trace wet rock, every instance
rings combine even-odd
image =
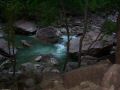
[[[23,46],[30,47],[32,46],[29,42],[25,40],[21,40],[21,44],[22,42]]]
[[[58,32],[55,28],[51,27],[46,27],[48,28],[43,28],[37,31],[36,33],[36,37],[41,41],[45,43],[55,43],[59,40],[59,36]]]
[[[36,62],[40,62],[42,60],[42,56],[39,56],[34,59]]]
[[[104,88],[108,88],[106,89],[102,89],[104,90],[119,90],[120,86],[120,82],[119,84],[120,80],[120,76],[119,78],[120,74],[120,65],[114,64],[114,65],[110,67],[108,71],[105,73],[103,78],[102,85]],[[110,89],[110,88],[111,88],[112,89]]]
[[[31,22],[23,20],[20,20],[16,22],[14,26],[17,28],[16,32],[22,34],[34,34],[36,32],[37,28],[35,24]]]

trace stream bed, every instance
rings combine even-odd
[[[66,57],[66,47],[65,45],[67,41],[67,36],[62,36],[59,42],[55,44],[46,44],[41,42],[33,36],[29,36],[17,35],[16,38],[16,43],[18,50],[16,57],[17,58],[17,62],[19,65],[27,62],[34,62],[34,60],[37,56],[44,55],[52,55],[62,62],[64,62],[64,60]],[[21,40],[25,40],[29,42],[32,46],[30,47],[26,47],[22,45]]]

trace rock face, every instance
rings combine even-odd
[[[9,54],[8,46],[8,42],[6,40],[2,39],[0,39],[0,54],[6,57],[7,57],[11,56]],[[13,55],[13,51],[12,50],[14,49],[10,48],[11,55]],[[17,51],[15,47],[14,53],[16,54]]]
[[[105,73],[103,78],[102,85],[104,88],[103,90],[120,90],[120,65],[114,64],[116,65],[111,66],[109,70]]]
[[[112,36],[106,35],[102,38],[104,39],[101,39],[103,35],[99,30],[94,30],[96,31],[91,31],[87,32],[85,37],[83,41],[82,53],[85,53],[89,51],[89,53],[87,54],[91,55],[96,56],[94,55],[99,55],[100,58],[100,54],[105,54],[103,56],[111,52],[109,51],[112,49],[113,43],[115,43],[116,40],[115,40],[114,36],[110,35]],[[68,52],[73,53],[79,52],[79,42],[81,37],[78,37],[71,39],[70,44],[70,51]]]
[[[36,32],[36,37],[41,41],[45,43],[56,43],[58,41],[59,37],[59,33],[55,28],[51,27],[49,27],[41,29]]]
[[[16,32],[20,34],[35,34],[35,33],[37,29],[36,25],[35,24],[28,21],[22,20],[18,21],[17,21],[14,26],[17,28]]]
[[[64,84],[66,88],[69,88],[74,87],[80,84],[81,82],[88,81],[92,82],[96,84],[100,85],[105,72],[109,69],[109,65],[107,64],[98,64],[100,65],[96,65],[85,67],[71,71],[64,74]]]

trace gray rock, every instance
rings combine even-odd
[[[23,20],[20,20],[16,22],[14,26],[17,28],[17,32],[19,33],[26,34],[31,34],[35,32],[36,32],[37,28],[35,24],[31,22]]]
[[[50,60],[48,60],[48,64],[53,65],[58,65],[59,64],[58,60],[54,58],[50,58]]]
[[[57,69],[52,69],[51,72],[54,73],[59,73],[61,72]]]
[[[26,64],[22,64],[21,67],[22,74],[26,76],[27,74],[28,77],[35,76],[37,77],[35,78],[41,78],[43,70],[44,70],[45,66],[46,65],[40,64],[36,64],[28,63],[24,63]]]
[[[103,34],[99,35],[100,33],[102,33],[98,30],[95,30],[87,32],[85,37],[83,41],[82,52],[82,53],[86,53],[87,51],[87,54],[94,56],[98,56],[102,55],[101,56],[105,54],[103,53],[109,53],[111,50],[114,42],[115,44],[116,42],[116,37],[115,39],[114,35],[106,35],[102,38],[104,39],[101,39],[103,35]],[[81,36],[73,38],[70,40],[70,48],[69,53],[72,54],[79,52],[79,46],[80,48],[79,44]],[[98,34],[99,36],[99,37],[98,39]],[[92,64],[91,61],[90,63]],[[97,37],[97,41],[96,39]]]
[[[47,66],[52,66],[59,65],[59,62],[58,61],[54,56],[50,55],[46,55],[42,56],[42,57],[40,61],[47,64]]]
[[[38,56],[34,59],[36,62],[40,62],[42,60],[42,56]]]
[[[37,73],[41,73],[45,67],[44,65],[40,64],[34,64],[34,71],[37,75]]]
[[[78,62],[68,62],[66,66],[66,71],[70,71],[74,69],[78,68]]]
[[[48,28],[43,28],[39,30],[37,30],[36,35],[37,38],[41,41],[45,43],[56,43],[58,41],[59,37],[58,31],[54,28],[52,27],[46,27]]]
[[[21,65],[21,70],[24,72],[29,72],[34,71],[34,65],[31,63],[26,63]]]

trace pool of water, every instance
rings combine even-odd
[[[63,61],[66,56],[66,47],[65,45],[67,41],[67,37],[66,36],[62,36],[60,42],[59,42],[56,44],[45,44],[34,38],[34,36],[25,36],[20,35],[16,36],[16,43],[18,50],[16,58],[17,58],[17,63],[21,64],[23,63],[30,62],[34,61],[35,58],[40,55],[53,55],[57,58],[59,59],[57,60]],[[21,40],[25,40],[29,42],[31,42],[29,43],[33,46],[29,47],[24,47],[21,42]]]

